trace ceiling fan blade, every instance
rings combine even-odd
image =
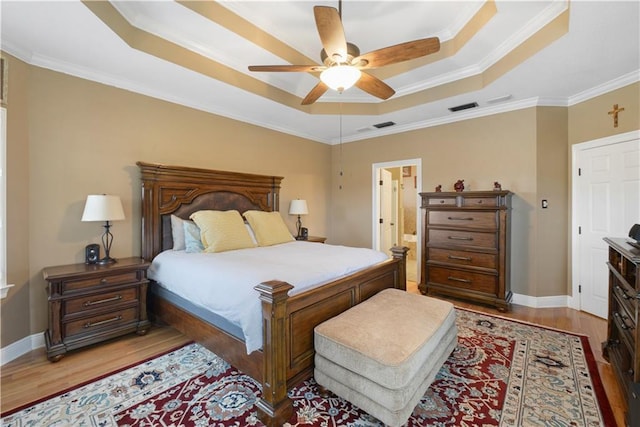
[[[407,42],[369,52],[353,59],[352,64],[364,68],[374,68],[405,61],[417,58],[438,52],[440,49],[440,43],[438,37],[431,37]]]
[[[301,104],[304,105],[309,105],[313,103],[318,99],[329,89],[327,85],[320,81],[307,95],[303,100]]]
[[[324,50],[329,58],[336,62],[345,62],[347,58],[347,44],[343,26],[338,12],[334,7],[320,6],[314,6],[314,14],[317,28]]]
[[[248,66],[249,71],[264,72],[318,72],[323,71],[326,67],[318,65],[257,65],[253,66]]]
[[[364,72],[363,71],[360,78],[355,84],[355,86],[368,93],[381,99],[385,100],[389,98],[395,94],[395,91],[389,86],[381,80],[374,76]]]

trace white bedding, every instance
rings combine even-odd
[[[282,280],[294,286],[288,295],[294,295],[312,287],[328,282],[388,259],[387,254],[369,249],[295,241],[278,245],[236,250],[219,253],[187,253],[183,251],[168,250],[161,253],[154,259],[148,273],[149,277],[170,291],[218,314],[240,327],[244,334],[248,354],[262,347],[262,318],[258,292],[253,288],[259,283],[271,280]]]

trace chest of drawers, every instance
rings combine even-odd
[[[49,327],[45,334],[45,340],[48,360],[57,361],[65,355],[67,351],[89,345],[131,332],[142,334],[146,333],[150,324],[147,319],[146,298],[148,280],[146,274],[149,263],[140,258],[127,258],[108,265],[97,265],[78,264],[50,267],[43,269],[43,275],[47,283]]]
[[[424,294],[442,294],[497,306],[500,311],[507,311],[512,295],[509,278],[510,229],[511,191],[471,191],[469,192],[441,192],[421,193],[422,203],[421,207],[424,211],[423,258],[419,289]]]
[[[611,364],[622,389],[627,409],[625,422],[629,426],[640,426],[640,353],[639,349],[640,333],[638,329],[638,322],[640,299],[640,250],[628,244],[627,239],[619,238],[604,238],[605,242],[609,245],[608,254],[609,284],[609,302],[607,340],[603,344],[603,355]]]

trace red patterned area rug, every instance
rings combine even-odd
[[[616,426],[586,337],[466,310],[457,309],[457,321],[459,333],[457,346],[414,411],[406,426]],[[196,344],[190,344],[174,351],[84,385],[2,415],[1,426],[185,426],[264,426],[258,419],[255,404],[261,392],[259,383],[238,371],[216,355]],[[380,422],[337,396],[321,394],[312,378],[289,391],[294,404],[294,414],[286,427],[383,426]]]

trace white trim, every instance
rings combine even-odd
[[[515,304],[535,308],[546,308],[565,307],[569,307],[568,300],[570,297],[566,295],[551,296],[541,297],[536,297],[520,294],[515,294],[514,292],[511,303]]]
[[[422,231],[422,215],[420,215],[421,198],[419,194],[422,190],[422,158],[415,158],[413,159],[399,160],[395,161],[376,163],[372,163],[372,238],[371,242],[373,250],[377,248],[377,244],[379,237],[379,229],[377,221],[379,213],[378,185],[377,180],[377,170],[384,168],[395,168],[405,166],[416,166],[416,228]],[[422,234],[420,231],[417,233],[416,246],[416,269],[421,272],[421,260]],[[418,276],[418,281],[421,279]]]
[[[568,301],[569,307],[573,308],[577,310],[581,310],[581,301],[578,295],[579,281],[579,253],[578,249],[579,243],[577,208],[576,203],[578,192],[578,171],[577,158],[579,152],[595,148],[633,140],[640,139],[640,130],[636,130],[625,133],[611,136],[572,145],[571,171],[572,181],[572,192],[571,199],[572,203],[571,210],[571,242],[572,246],[571,257],[572,285],[572,295]]]
[[[41,348],[45,346],[44,337],[44,331],[24,338],[0,349],[0,366],[1,366],[17,358],[34,350]]]

